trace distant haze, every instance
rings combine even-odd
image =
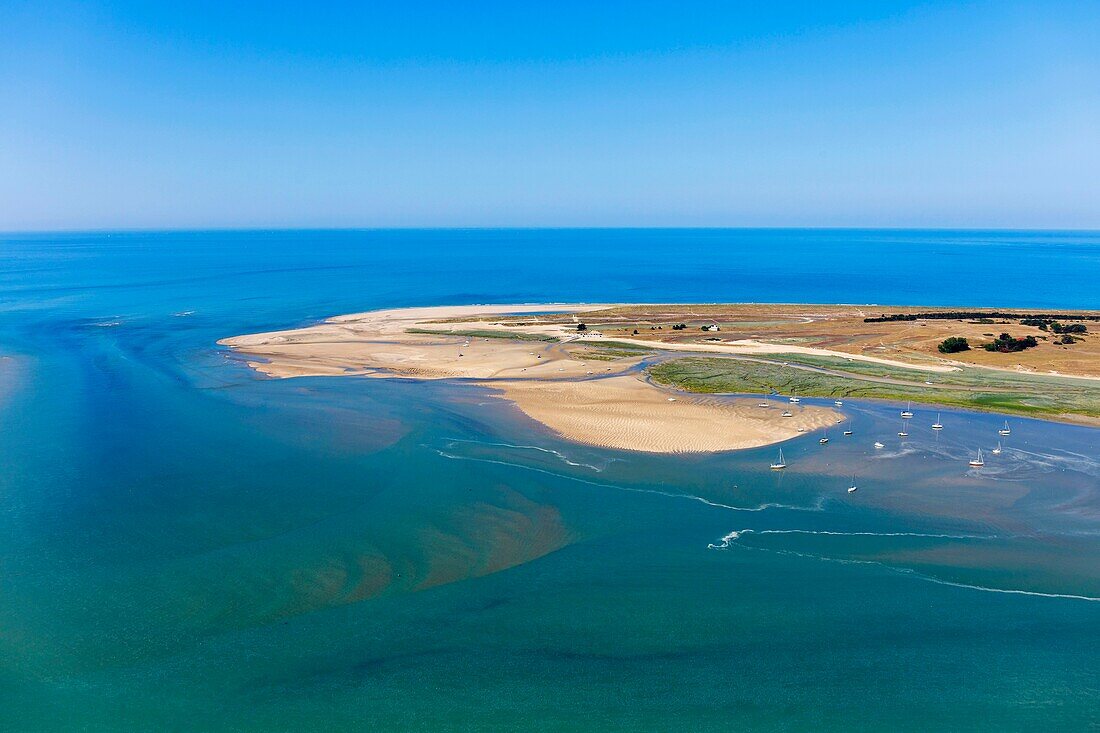
[[[503,226],[788,226],[1100,228],[1100,4],[1093,2],[807,2],[803,3],[631,2],[330,4],[67,2],[39,3],[0,0],[0,230],[249,227]]]

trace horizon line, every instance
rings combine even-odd
[[[1009,227],[893,226],[794,226],[700,225],[668,226],[596,225],[566,225],[456,226],[440,225],[433,226],[229,226],[84,228],[28,229],[0,230],[0,236],[96,234],[157,234],[207,232],[239,233],[258,232],[350,232],[421,231],[457,232],[462,231],[884,231],[1036,233],[1100,234],[1100,228]]]

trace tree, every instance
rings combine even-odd
[[[1003,333],[991,343],[983,345],[986,350],[1004,353],[1010,353],[1022,351],[1027,348],[1031,348],[1037,346],[1038,342],[1034,336],[1028,335],[1021,339],[1014,338],[1009,333]]]
[[[579,332],[583,332],[587,330],[587,326],[583,323],[579,323],[575,329]]]
[[[967,339],[962,337],[949,337],[939,344],[938,349],[941,353],[955,353],[971,349]]]

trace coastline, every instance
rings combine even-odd
[[[569,440],[608,448],[664,453],[736,450],[778,443],[837,422],[843,417],[833,408],[783,403],[790,413],[758,407],[759,400],[724,393],[895,399],[1097,425],[1100,391],[1090,388],[1099,375],[1011,369],[1002,364],[969,363],[927,352],[941,335],[963,327],[954,323],[865,323],[866,306],[547,304],[441,306],[383,310],[337,316],[304,328],[230,337],[217,342],[244,356],[251,368],[270,377],[327,376],[463,380],[481,384],[534,420]],[[1090,363],[1091,342],[1074,352],[1047,350],[1043,356],[1054,365]],[[1070,404],[1041,402],[1064,386]],[[969,355],[973,361],[993,361],[983,353]]]
[[[249,367],[274,378],[306,376],[358,376],[371,378],[460,379],[483,384],[532,419],[565,438],[589,445],[645,452],[669,453],[735,450],[778,443],[837,422],[841,416],[829,407],[792,406],[792,416],[784,418],[778,409],[762,410],[750,399],[691,395],[662,388],[632,374],[643,358],[642,354],[606,359],[604,354],[578,355],[567,350],[578,342],[557,340],[558,327],[534,325],[523,329],[524,334],[544,335],[551,340],[539,341],[416,332],[440,327],[439,321],[479,316],[543,312],[549,308],[561,313],[577,314],[613,307],[606,305],[537,305],[462,306],[389,310],[339,316],[311,327],[228,338],[218,343],[246,356]],[[482,321],[459,321],[446,324],[453,330],[485,325]],[[599,345],[612,341],[592,339],[584,343]]]

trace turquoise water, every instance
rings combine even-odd
[[[787,473],[767,471],[773,448],[707,456],[652,456],[589,448],[559,440],[472,385],[352,379],[263,380],[214,344],[218,338],[372,308],[447,303],[575,301],[803,301],[1100,308],[1100,235],[1078,233],[659,230],[655,231],[458,231],[0,235],[0,730],[734,730],[1082,730],[1100,717],[1100,430],[1017,419],[1005,453],[975,474],[964,463],[973,448],[995,444],[998,416],[943,411],[944,433],[930,431],[931,415],[918,410],[908,442],[898,442],[896,405],[846,402],[856,435],[820,446],[813,435],[786,444]],[[854,472],[861,490],[846,494]]]

